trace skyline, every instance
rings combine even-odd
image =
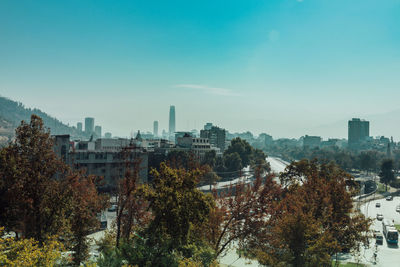
[[[400,69],[400,0],[374,1],[271,0],[267,1],[231,1],[229,5],[221,1],[205,1],[199,2],[175,1],[171,2],[155,1],[151,3],[135,1],[113,3],[105,1],[34,1],[0,1],[0,95],[22,103],[29,107],[36,107],[72,126],[86,117],[96,117],[96,124],[104,126],[102,131],[125,137],[137,129],[151,131],[153,120],[159,121],[159,131],[168,129],[168,106],[177,106],[177,130],[201,129],[207,121],[233,132],[249,131],[256,133],[266,132],[274,137],[299,137],[306,134],[327,137],[347,137],[347,120],[357,117],[371,121],[371,135],[385,135],[400,140],[400,112],[397,107],[400,96],[398,73]],[[387,126],[379,126],[384,116],[378,114],[389,114]]]
[[[320,134],[321,132],[314,133],[315,129],[306,129],[307,133],[302,133],[298,135],[284,136],[271,135],[276,140],[282,138],[293,138],[298,139],[307,135],[312,136],[319,136],[326,140],[333,138],[347,139],[347,130],[343,126],[345,123],[346,125],[351,121],[350,120],[345,120],[336,122],[329,125],[322,125],[319,129],[323,129],[330,131],[329,127],[336,126],[341,129],[342,132],[346,131],[345,136],[339,136],[331,135],[325,136]],[[92,128],[94,125],[94,121],[97,127],[103,128],[101,125],[97,125],[96,118],[88,117],[83,118],[75,124],[69,124],[69,126],[77,128],[86,133],[92,131],[86,129],[87,127]],[[379,114],[371,117],[376,119],[371,121],[375,124],[375,128],[379,128],[387,122],[387,120],[394,116],[398,116],[400,112],[393,112],[395,113]],[[153,133],[156,128],[158,132],[158,122],[157,120],[153,122],[153,127],[151,130],[147,129],[137,129],[131,130],[129,134],[116,135],[115,133],[112,133],[114,137],[134,137],[137,133],[137,131],[142,131],[142,133]],[[176,132],[185,131],[200,130],[205,129],[206,125],[210,123],[214,126],[224,128],[220,125],[216,125],[212,122],[206,122],[202,126],[195,128],[177,129]],[[256,132],[246,129],[243,131],[232,131],[232,129],[223,128],[232,134],[239,133],[251,132],[255,137],[262,133],[271,134],[271,132]],[[370,136],[375,138],[383,136],[388,137],[393,137],[397,138],[396,135],[390,134],[384,135],[380,134],[376,134],[376,131],[372,130]],[[88,127],[86,122],[89,118],[90,124]],[[162,129],[162,132],[168,133],[167,129]],[[383,124],[378,120],[384,118]],[[351,120],[360,119],[360,118],[352,118]],[[24,107],[33,109],[36,107]],[[365,121],[365,119],[361,117],[361,121]],[[171,112],[171,107],[175,107],[171,104],[170,109]],[[106,134],[110,132],[105,132]],[[369,122],[369,119],[366,120]]]

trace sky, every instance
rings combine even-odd
[[[233,132],[251,131],[256,134],[264,132],[276,137],[299,137],[306,134],[326,137],[347,137],[347,120],[356,117],[371,120],[371,135],[385,135],[400,138],[400,0],[234,0],[126,1],[76,0],[64,1],[0,0],[0,95],[23,103],[28,107],[36,107],[72,126],[90,116],[95,118],[95,124],[103,126],[103,132],[111,132],[115,135],[128,136],[135,130],[152,131],[153,120],[159,120],[159,131],[168,130],[169,105],[176,105],[176,130],[200,129],[207,121]]]

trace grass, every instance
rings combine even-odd
[[[379,183],[378,184],[377,193],[382,193],[386,192],[385,188],[387,187],[383,184]]]
[[[348,263],[339,263],[339,267],[362,267],[366,265],[360,263],[360,264],[355,263],[351,262],[346,262]],[[332,266],[335,266],[335,261],[333,261],[332,264]]]
[[[399,231],[400,231],[400,224],[395,224],[395,228]]]

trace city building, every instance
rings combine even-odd
[[[225,149],[226,135],[226,130],[215,126],[211,126],[211,128],[209,128],[209,124],[206,124],[204,128],[206,129],[200,131],[200,138],[205,138],[209,139],[210,144],[218,148],[223,153]]]
[[[270,135],[265,133],[261,133],[258,138],[258,140],[266,146],[272,145],[273,141],[273,137]]]
[[[112,133],[108,132],[106,132],[104,136],[106,138],[112,138]]]
[[[211,123],[206,123],[205,127],[204,125],[204,130],[211,130],[211,129],[213,126],[213,124]]]
[[[178,144],[178,139],[185,136],[185,135],[189,135],[190,137],[194,137],[191,132],[181,131],[183,132],[179,131],[181,132],[175,132],[175,136],[174,141],[175,139],[175,144]]]
[[[218,148],[213,148],[210,143],[208,138],[194,138],[188,133],[187,133],[183,136],[178,138],[177,140],[176,147],[177,149],[181,149],[189,151],[193,153],[200,162],[204,159],[206,153],[212,150],[216,150],[217,154],[219,154],[220,153]]]
[[[77,128],[78,132],[82,132],[83,127],[82,122],[78,122],[77,124]]]
[[[369,121],[362,120],[358,118],[353,118],[352,120],[348,121],[348,144],[349,148],[359,148],[362,143],[366,141],[369,136]]]
[[[323,148],[336,147],[340,147],[339,145],[341,141],[340,139],[331,138],[326,141],[321,141],[321,143],[320,147]]]
[[[154,137],[157,137],[158,135],[158,121],[154,121],[153,124],[153,133]]]
[[[88,117],[86,118],[85,119],[85,134],[88,136],[92,135],[94,131],[94,118]]]
[[[170,107],[169,116],[169,136],[171,141],[173,141],[174,137],[174,134],[176,130],[175,111],[175,106],[171,105]]]
[[[318,148],[320,147],[322,138],[318,136],[310,136],[306,135],[303,139],[303,148],[307,148],[311,149],[314,148]]]
[[[101,138],[102,136],[102,130],[101,126],[95,126],[95,130],[94,131],[97,138]]]
[[[125,139],[105,139],[100,138],[95,141],[82,141],[70,142],[70,135],[59,135],[52,137],[55,139],[54,146],[55,153],[69,165],[76,170],[84,169],[88,174],[104,177],[105,186],[116,187],[119,179],[123,178],[127,167],[137,167],[139,170],[139,180],[143,183],[147,182],[148,176],[148,153],[142,148],[137,146],[133,140]]]

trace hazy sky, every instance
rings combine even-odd
[[[400,97],[400,0],[297,0],[187,1],[98,1],[39,1],[0,0],[0,95],[22,102],[29,107],[37,107],[65,122],[75,125],[86,116],[93,116],[103,129],[117,135],[128,136],[133,129],[152,130],[153,120],[159,120],[159,131],[168,128],[169,105],[176,105],[177,130],[200,128],[208,121],[234,132],[248,130],[258,133],[267,132],[276,137],[298,137],[305,134],[346,137],[347,133],[347,119],[354,117],[366,118],[399,109]],[[391,123],[393,128],[376,129],[371,122],[371,135],[382,134],[400,136],[400,112]],[[376,116],[384,120],[386,116]]]

